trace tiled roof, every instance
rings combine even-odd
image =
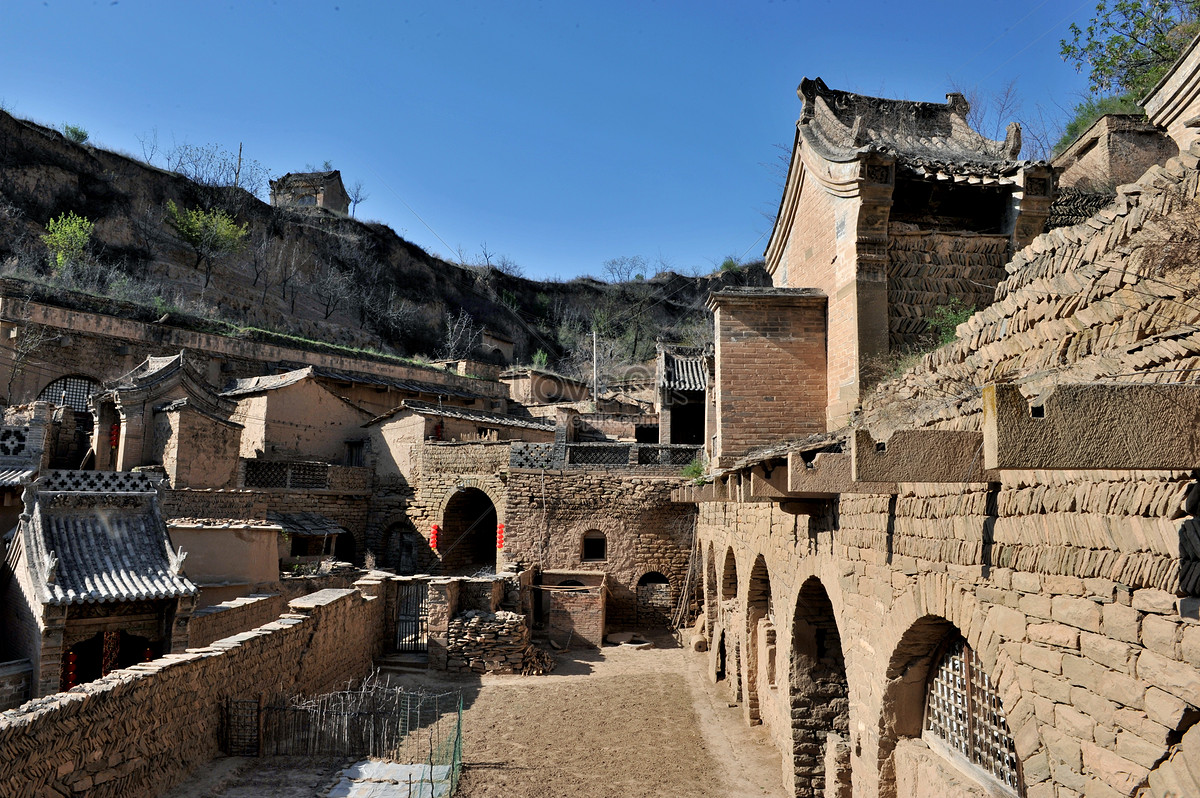
[[[284,531],[290,534],[301,536],[314,536],[318,537],[339,535],[347,531],[330,519],[320,514],[307,512],[287,513],[268,511],[268,521],[282,527]]]
[[[965,119],[970,106],[960,94],[949,94],[945,104],[879,98],[831,89],[820,79],[804,78],[799,90],[803,103],[799,131],[806,144],[827,160],[844,163],[870,151],[894,154],[903,166],[928,171],[932,177],[941,174],[968,174],[996,179],[1015,173],[1019,165],[1020,131],[1015,128],[1006,141],[988,140],[969,127]]]
[[[387,386],[396,390],[429,395],[462,398],[483,398],[483,395],[446,385],[413,380],[406,380],[381,376],[338,371],[324,367],[313,367],[314,375],[331,380],[361,384]]]
[[[414,400],[405,400],[396,408],[372,420],[369,424],[374,424],[387,419],[403,410],[408,410],[422,416],[435,416],[474,421],[491,425],[550,431],[555,430],[555,424],[530,417],[522,417],[452,406],[440,406],[433,403]]]
[[[314,377],[339,382],[390,387],[395,390],[408,393],[471,399],[482,398],[482,395],[449,386],[412,380],[405,380],[379,376],[340,371],[323,367],[310,366],[281,374],[247,378],[234,381],[221,395],[226,396],[239,396],[277,389],[291,385],[310,377]]]
[[[28,544],[29,564],[40,599],[47,604],[65,604],[163,599],[197,594],[197,587],[179,572],[180,561],[173,551],[153,495],[124,494],[106,495],[39,491],[23,533]]]
[[[235,380],[220,394],[223,396],[239,396],[273,390],[295,384],[312,376],[314,368],[308,367],[287,372],[281,374],[260,376]]]
[[[27,467],[5,468],[0,468],[0,487],[11,487],[26,483],[36,472],[35,468]]]
[[[663,386],[669,390],[682,391],[705,391],[708,384],[708,363],[706,355],[701,350],[663,347]]]

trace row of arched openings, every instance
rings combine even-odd
[[[764,558],[757,557],[740,595],[735,553],[728,548],[719,575],[711,546],[706,565],[706,610],[711,629],[716,630],[714,665],[718,679],[729,680],[730,694],[744,703],[746,716],[752,723],[760,717],[759,694],[786,679],[792,731],[796,796],[850,795],[851,741],[849,719],[849,693],[842,639],[830,597],[820,579],[811,576],[802,585],[792,612],[792,633],[785,674],[773,659],[778,610]],[[930,617],[916,623],[897,648],[889,667],[888,682],[897,686],[887,700],[897,703],[918,701],[923,711],[889,711],[891,717],[916,718],[915,722],[889,730],[893,736],[925,737],[935,750],[948,751],[977,767],[982,781],[1006,787],[1013,795],[1023,795],[1020,767],[1001,698],[982,663],[956,628],[944,619]],[[719,606],[739,597],[745,601],[745,631],[729,627],[732,617]],[[885,765],[880,793],[886,795],[891,768]],[[890,755],[894,742],[884,752]]]

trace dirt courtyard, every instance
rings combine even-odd
[[[654,649],[609,646],[600,651],[581,649],[560,655],[558,668],[551,675],[534,677],[488,675],[461,680],[437,674],[419,674],[393,680],[406,686],[457,687],[464,690],[464,772],[457,795],[466,798],[632,798],[641,796],[699,798],[783,797],[780,757],[760,727],[746,727],[739,708],[731,708],[701,671],[706,656],[680,649],[669,636],[662,636]],[[170,793],[168,798],[294,798],[325,795],[336,764],[228,759],[215,762],[206,775]]]

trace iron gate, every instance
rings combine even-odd
[[[428,584],[424,581],[402,581],[398,586],[397,594],[396,629],[396,650],[403,653],[427,654],[428,642],[427,604]]]
[[[261,703],[260,699],[246,700],[238,700],[228,698],[226,710],[226,753],[231,756],[258,756],[260,752],[261,726]]]

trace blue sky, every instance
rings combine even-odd
[[[884,96],[940,102],[953,84],[993,94],[1013,80],[1025,111],[1059,123],[1086,88],[1085,80],[1056,54],[1068,23],[1090,17],[1094,0],[978,0],[963,2],[605,2],[500,2],[376,3],[339,0],[188,2],[181,0],[0,0],[0,100],[13,114],[53,125],[69,122],[87,128],[96,144],[141,155],[139,138],[156,129],[160,145],[217,143],[261,161],[275,175],[331,160],[349,183],[361,178],[370,197],[357,209],[360,218],[381,220],[436,255],[478,254],[481,245],[516,262],[533,278],[601,275],[605,259],[637,255],[680,271],[709,270],[726,255],[760,257],[779,196],[778,147],[790,146],[801,105],[795,93],[802,76],[821,76],[831,87]]]

